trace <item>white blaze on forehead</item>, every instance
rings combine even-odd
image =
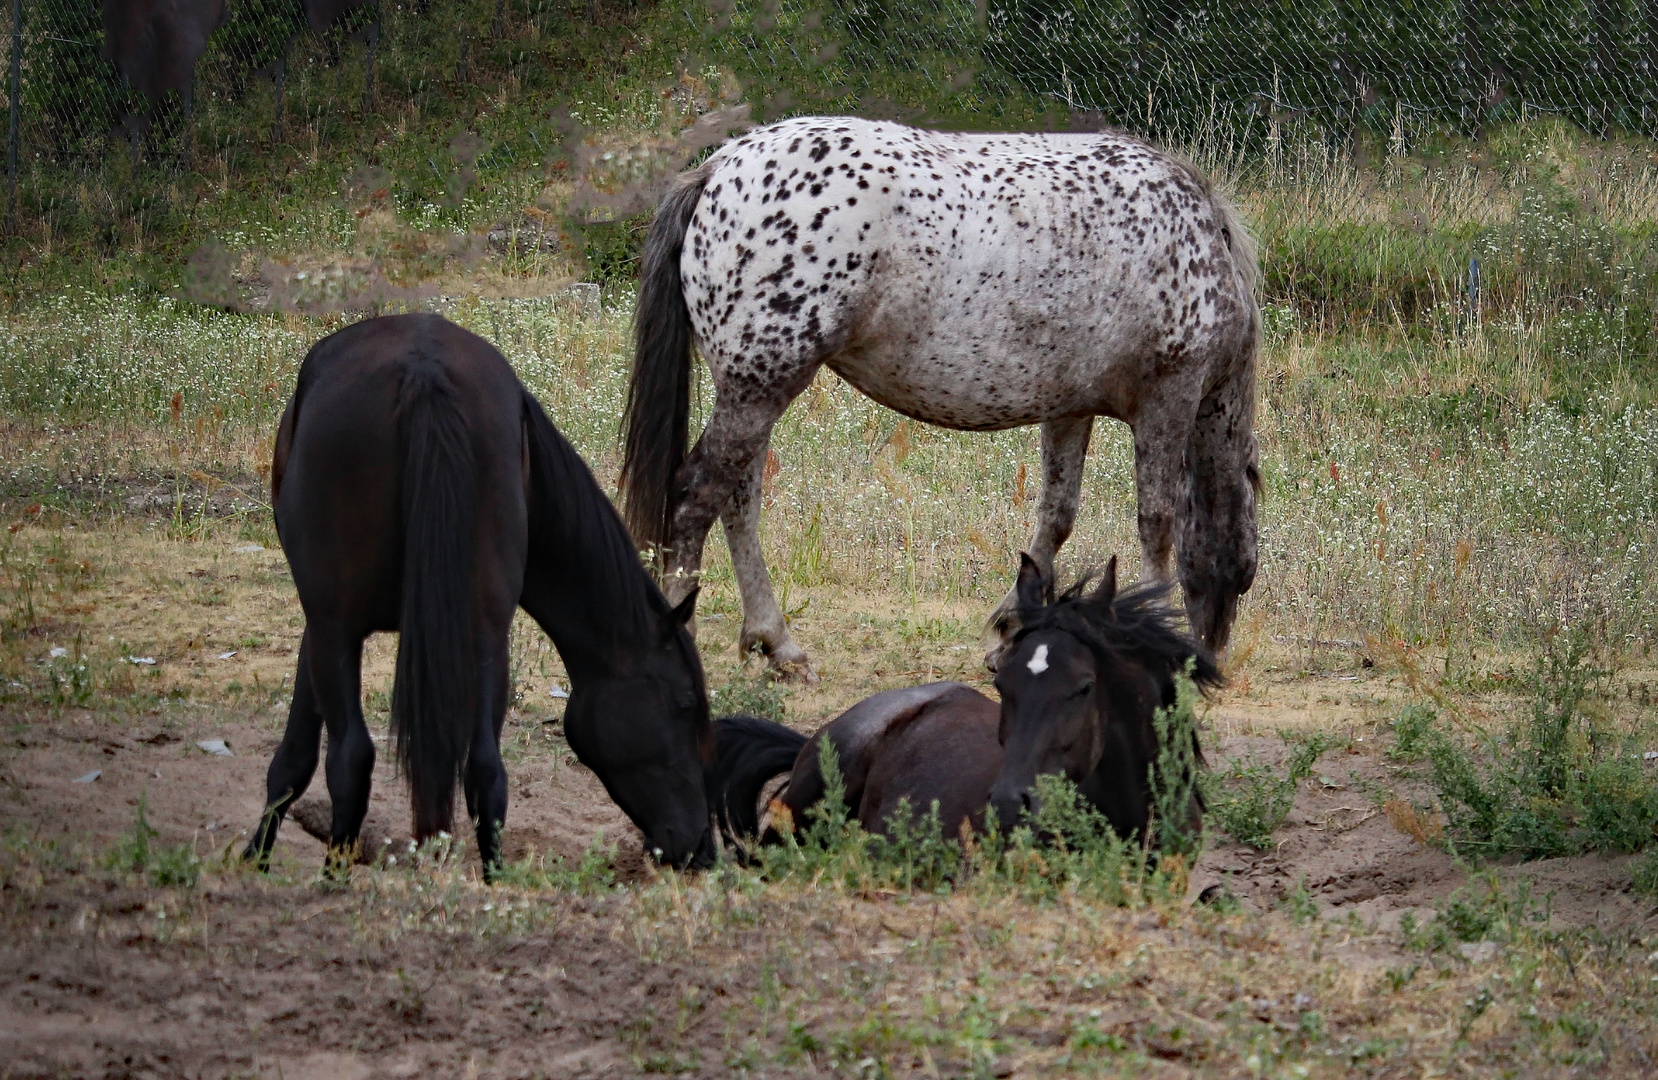
[[[1034,675],[1039,675],[1046,671],[1049,666],[1047,661],[1048,649],[1047,644],[1039,644],[1032,656],[1027,663],[1027,669]]]

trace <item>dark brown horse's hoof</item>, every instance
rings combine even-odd
[[[1236,899],[1227,887],[1221,883],[1215,883],[1203,889],[1199,894],[1196,902],[1203,906],[1215,906],[1236,905]]]

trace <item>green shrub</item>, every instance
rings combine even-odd
[[[1118,838],[1105,816],[1084,801],[1074,785],[1062,776],[1040,776],[1036,785],[1038,809],[1022,825],[1003,835],[994,813],[987,812],[985,831],[963,841],[942,834],[936,804],[919,815],[905,802],[889,821],[886,836],[870,834],[853,818],[845,799],[844,781],[832,743],[820,743],[819,766],[825,781],[825,797],[806,812],[806,820],[783,830],[782,843],[761,848],[756,855],[756,872],[766,880],[825,884],[853,890],[876,888],[934,891],[965,886],[1012,889],[1032,900],[1048,899],[1070,889],[1107,904],[1129,904],[1141,894],[1141,887],[1156,877],[1147,871],[1145,851]]]
[[[745,715],[761,717],[783,724],[786,710],[786,691],[777,681],[763,674],[753,677],[740,674],[724,685],[713,690],[709,695],[711,713],[716,716]]]
[[[1280,777],[1262,765],[1243,766],[1241,762],[1233,761],[1224,776],[1224,787],[1211,780],[1209,792],[1209,818],[1238,842],[1260,849],[1271,846],[1273,832],[1281,825],[1291,809],[1298,785],[1310,775],[1317,758],[1331,746],[1331,740],[1322,732],[1303,737],[1293,737],[1286,733],[1283,737],[1290,752],[1285,776]]]
[[[1658,848],[1651,850],[1635,864],[1632,876],[1632,886],[1636,892],[1649,897],[1658,896]]]
[[[1598,665],[1589,635],[1576,630],[1550,636],[1530,681],[1531,704],[1528,714],[1465,739],[1432,724],[1433,712],[1417,705],[1396,724],[1395,755],[1415,756],[1419,751],[1448,822],[1447,842],[1483,859],[1517,855],[1522,858],[1558,857],[1593,851],[1638,851],[1658,839],[1658,784],[1642,761],[1640,742],[1611,728],[1594,704],[1610,672]]]

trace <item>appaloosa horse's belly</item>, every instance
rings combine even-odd
[[[1147,366],[1165,358],[1172,371],[1186,352],[1205,351],[1216,328],[1232,328],[1242,302],[1208,191],[1183,167],[1137,140],[1112,134],[993,136],[935,133],[870,121],[805,119],[772,126],[722,148],[689,228],[682,260],[685,294],[699,343],[718,380],[770,380],[824,363],[876,401],[920,419],[959,429],[998,429],[1072,415],[1130,416],[1147,385]]]

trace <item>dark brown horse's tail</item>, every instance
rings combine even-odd
[[[793,768],[800,750],[808,741],[806,736],[775,722],[750,716],[730,716],[714,721],[715,763],[708,780],[709,793],[722,834],[732,843],[751,843],[756,839],[759,827],[758,798],[766,783]]]
[[[476,471],[469,427],[446,371],[435,357],[412,358],[405,371],[397,402],[403,462],[402,489],[404,556],[400,634],[392,704],[392,727],[398,761],[409,783],[416,839],[451,830],[454,786],[465,768],[477,717],[473,598]]]
[[[705,165],[683,175],[660,203],[643,251],[639,295],[635,320],[635,356],[623,424],[624,452],[621,480],[625,519],[636,543],[643,547],[666,544],[670,531],[674,477],[686,457],[689,429],[693,336],[689,309],[684,298],[680,263],[686,232],[711,170]]]

